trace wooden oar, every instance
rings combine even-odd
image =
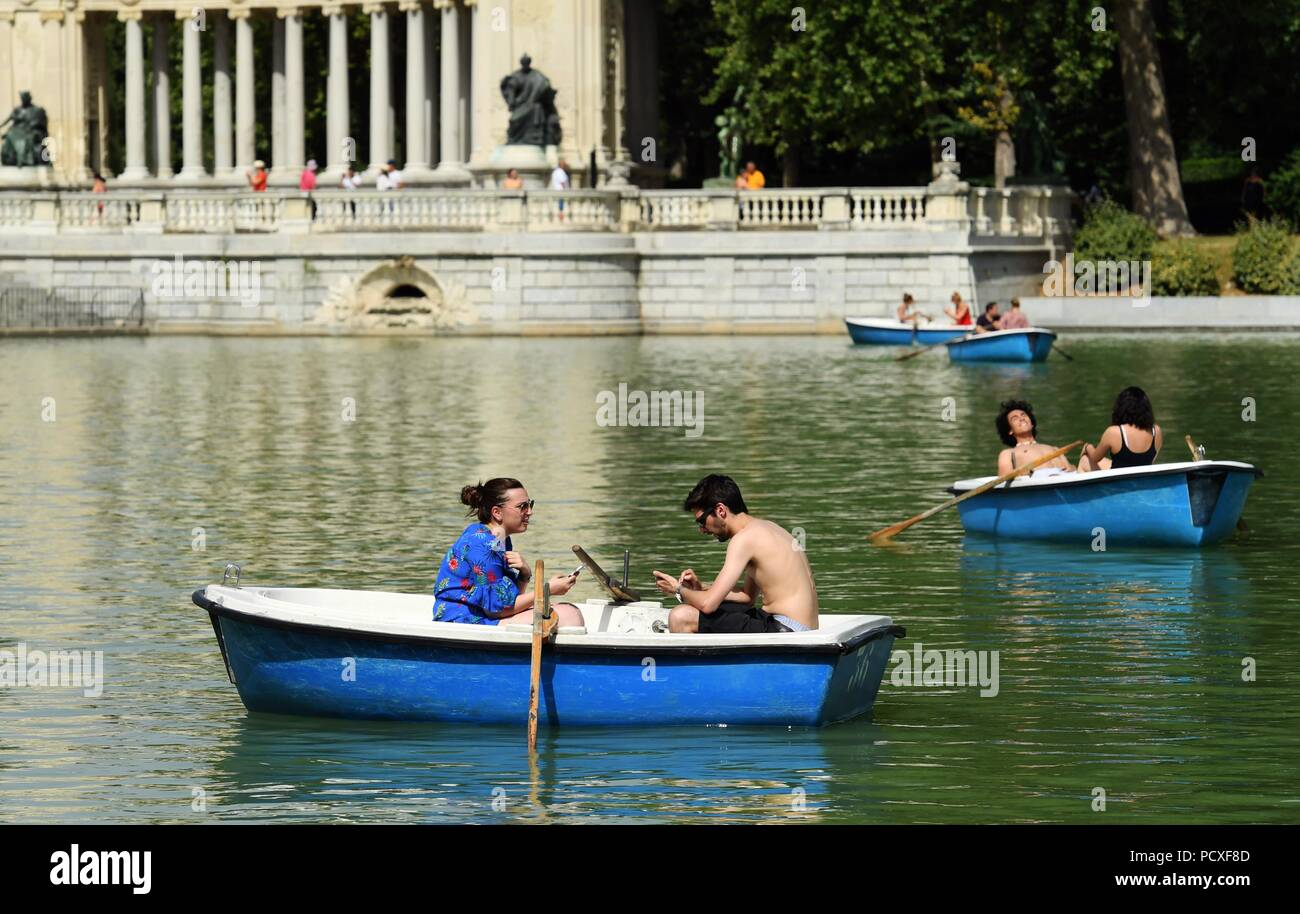
[[[896,357],[895,360],[901,362],[915,357],[923,353],[946,345],[946,341],[915,349],[903,355]]]
[[[556,620],[551,616],[549,583],[544,581],[544,562],[540,559],[535,562],[534,577],[534,600],[528,718],[528,747],[531,754],[536,748],[542,647],[544,642],[554,629]]]
[[[961,502],[989,490],[1002,483],[1029,472],[1039,466],[1063,455],[1085,443],[1080,440],[1055,450],[950,500],[927,510],[913,517],[870,534],[868,538],[874,545],[884,542],[911,526]]]
[[[1074,358],[1065,351],[1060,347],[1053,342],[1052,347],[1054,351],[1058,352],[1061,356],[1065,358],[1069,361],[1074,361]]]
[[[1185,441],[1191,452],[1193,462],[1199,462],[1204,459],[1196,444],[1194,442],[1190,434],[1185,435]]]

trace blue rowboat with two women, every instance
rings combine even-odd
[[[1232,533],[1241,517],[1251,485],[1261,472],[1247,462],[1204,460],[1088,472],[1034,471],[957,504],[965,531],[1022,540],[1044,540],[1090,546],[1103,536],[1105,547],[1134,546],[1200,547],[1219,543]],[[948,491],[959,496],[996,477],[981,477],[956,482]]]
[[[492,626],[430,621],[433,600],[429,595],[340,590],[210,585],[193,593],[193,602],[208,612],[229,675],[249,711],[338,718],[525,724],[529,695],[531,624]],[[550,724],[603,726],[736,724],[817,726],[855,718],[871,711],[896,637],[905,633],[886,615],[825,615],[813,631],[757,634],[676,634],[665,631],[669,610],[657,601],[618,603],[601,599],[578,603],[585,624],[562,628],[543,652],[539,716]]]
[[[845,317],[845,323],[853,342],[857,344],[888,345],[933,345],[963,336],[969,331],[969,327],[942,326],[934,323],[916,325],[912,323],[882,318]]]
[[[946,346],[951,362],[1042,362],[1050,354],[1056,335],[1052,330],[1032,328],[996,331],[966,335],[959,339],[949,341]]]

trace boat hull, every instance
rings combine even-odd
[[[606,726],[732,724],[817,726],[859,716],[871,710],[896,636],[902,631],[891,623],[841,650],[802,651],[779,647],[725,651],[660,649],[644,645],[613,649],[550,643],[543,654],[539,718],[552,725]],[[257,712],[363,719],[524,724],[529,689],[530,655],[527,642],[489,646],[431,638],[401,638],[286,623],[230,610],[206,599],[199,590],[194,601],[209,610],[231,676],[247,709]]]
[[[1149,472],[1115,471],[1073,475],[1072,480],[1053,485],[998,487],[956,505],[966,532],[1013,539],[1051,541],[1083,545],[1201,547],[1219,543],[1232,534],[1242,514],[1250,487],[1259,472],[1248,465],[1215,463],[1211,466],[1181,465],[1184,469],[1158,467],[1140,468]],[[950,491],[959,495],[964,489],[953,487]]]
[[[946,346],[951,362],[1040,362],[1046,360],[1051,351],[1056,335],[1048,330],[1032,329],[1025,330],[1000,331],[968,336],[962,339],[949,342]]]
[[[919,327],[914,331],[911,325],[889,320],[845,318],[845,323],[853,342],[857,344],[873,345],[909,346],[914,344],[923,345],[933,345],[959,338],[969,332],[969,328],[957,327],[928,328],[924,326]]]

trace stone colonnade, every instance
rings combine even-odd
[[[125,163],[121,181],[172,178],[169,47],[178,29],[182,46],[183,125],[182,164],[176,181],[202,183],[214,178],[240,180],[255,160],[255,57],[251,16],[260,12],[275,17],[271,67],[271,182],[278,184],[296,183],[304,166],[305,64],[303,57],[303,7],[280,7],[260,11],[243,7],[197,13],[195,7],[155,13],[133,8],[116,11],[125,33]],[[475,0],[403,0],[399,3],[329,3],[314,9],[329,20],[326,147],[321,180],[336,182],[351,160],[359,171],[378,169],[393,156],[392,89],[389,24],[395,14],[406,17],[405,178],[410,182],[468,184],[470,69],[462,52],[479,20]],[[349,95],[349,16],[358,9],[371,23],[369,163],[357,162]],[[212,106],[205,112],[200,60],[204,41],[212,41]],[[213,117],[213,176],[204,165],[204,116]],[[143,31],[147,21],[153,36],[150,91],[146,91]],[[153,173],[148,166],[146,140],[152,140]],[[152,110],[152,133],[146,137],[147,109]]]

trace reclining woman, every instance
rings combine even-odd
[[[444,556],[435,581],[433,621],[494,625],[529,621],[535,594],[529,586],[531,568],[519,552],[514,551],[511,536],[526,532],[535,506],[522,484],[514,478],[496,478],[462,488],[461,501],[477,519],[468,525]],[[551,604],[561,626],[582,626],[584,622],[580,611],[572,603]],[[565,594],[575,584],[576,576],[558,575],[549,580],[552,596]]]
[[[998,476],[1003,475],[1058,448],[1036,441],[1037,426],[1032,407],[1028,402],[1020,400],[1006,400],[1001,405],[1001,409],[995,421],[999,436],[1007,448],[999,452],[997,468]],[[1030,472],[1053,476],[1052,472],[1074,472],[1074,466],[1062,455]]]
[[[1097,446],[1085,445],[1079,467],[1082,472],[1153,465],[1163,442],[1162,430],[1155,423],[1152,404],[1144,391],[1135,385],[1121,390],[1112,408],[1111,425],[1107,427]]]

